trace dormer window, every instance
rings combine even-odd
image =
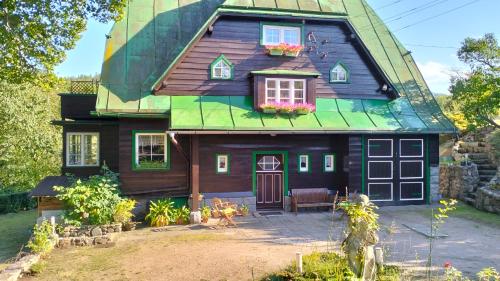
[[[229,80],[233,79],[233,65],[224,55],[220,55],[219,57],[212,62],[210,67],[211,79],[216,80]]]
[[[262,45],[271,46],[278,45],[284,43],[290,45],[302,45],[302,29],[300,25],[279,25],[263,24],[261,32],[262,34],[261,43]]]
[[[294,79],[272,78],[266,78],[266,88],[265,103],[280,103],[299,104],[306,103],[306,79]]]
[[[332,67],[330,71],[330,83],[349,83],[349,72],[347,68],[343,63],[339,62]]]

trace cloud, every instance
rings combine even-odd
[[[433,93],[445,93],[445,94],[449,93],[448,89],[450,85],[450,79],[453,72],[449,66],[433,61],[428,61],[424,63],[416,62],[425,79],[430,88]]]

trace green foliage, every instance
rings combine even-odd
[[[448,281],[472,281],[468,277],[464,277],[462,272],[456,268],[450,265],[452,264],[448,262],[446,263],[445,264],[445,273],[442,279]],[[491,267],[486,267],[488,268],[483,268],[481,271],[476,274],[477,278],[478,281],[500,281],[500,275],[496,270],[495,268]]]
[[[150,209],[148,215],[144,218],[149,221],[150,221],[150,225],[154,227],[160,227],[168,225],[173,220],[174,204],[170,199],[161,199],[155,202],[151,201],[150,205]]]
[[[479,281],[500,281],[500,275],[498,271],[496,271],[496,269],[492,267],[488,267],[483,269],[475,275],[477,276]]]
[[[172,214],[172,218],[171,222],[181,224],[188,224],[190,220],[190,210],[187,206],[183,206],[179,208],[173,210]]]
[[[130,222],[133,216],[132,210],[134,209],[137,202],[135,200],[131,199],[124,199],[119,202],[115,207],[113,218],[114,222],[125,223]]]
[[[35,225],[33,229],[33,235],[32,239],[28,242],[27,247],[33,252],[39,254],[45,254],[51,251],[54,245],[52,241],[53,237],[53,233],[52,226],[48,221],[44,220],[40,225]]]
[[[202,207],[200,211],[201,211],[201,218],[203,219],[207,219],[211,217],[211,210],[209,206],[206,206]]]
[[[36,275],[41,273],[45,270],[47,266],[47,262],[42,260],[38,262],[31,266],[30,271],[30,272],[32,275]]]
[[[22,210],[28,210],[32,209],[36,207],[36,200],[30,197],[28,192],[16,193],[7,193],[3,194],[2,190],[0,190],[0,214],[10,213],[14,213],[18,212]]]
[[[46,176],[59,173],[61,161],[61,131],[59,127],[51,125],[51,121],[59,118],[60,111],[59,106],[59,97],[54,93],[58,90],[45,91],[40,88],[26,84],[16,85],[8,84],[0,80],[0,189],[8,189],[18,192],[31,190],[40,180]]]
[[[494,34],[490,33],[479,39],[468,38],[463,42],[461,47],[458,52],[459,59],[470,67],[470,72],[463,75],[457,75],[453,77],[450,89],[453,101],[456,101],[463,113],[464,117],[469,123],[469,127],[478,127],[491,126],[500,127],[496,119],[500,113],[500,48]]]
[[[101,22],[120,19],[127,0],[64,0],[60,1],[44,0],[23,1],[5,0],[0,2],[0,77],[10,83],[15,84],[30,82],[36,85],[51,85],[55,82],[54,67],[64,61],[66,51],[74,48],[76,41],[80,38],[80,34],[85,30],[88,18],[93,18]]]
[[[373,230],[375,231],[379,229],[378,218],[378,214],[374,211],[379,208],[371,202],[365,203],[355,203],[345,204],[341,206],[345,211],[348,216],[348,224],[350,229],[349,232],[352,232],[361,228],[368,231]]]
[[[500,129],[497,129],[488,136],[487,140],[494,150],[496,160],[500,162]]]
[[[442,95],[436,97],[436,101],[440,106],[444,114],[453,122],[456,127],[462,131],[465,131],[471,127],[469,123],[465,117],[463,111],[462,113],[461,105],[460,101],[454,100],[453,101],[452,96]]]
[[[78,180],[68,187],[54,187],[54,190],[58,192],[57,198],[65,203],[65,212],[64,217],[66,223],[77,225],[83,224],[96,225],[108,224],[112,222],[116,207],[122,200],[119,195],[118,186],[117,175],[109,171],[105,171],[104,175],[91,176],[86,180]]]

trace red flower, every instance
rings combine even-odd
[[[444,268],[447,269],[451,267],[452,266],[451,262],[448,261],[444,263]]]

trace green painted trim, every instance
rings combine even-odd
[[[169,117],[171,115],[168,113],[139,113],[111,112],[103,112],[91,111],[90,114],[91,116],[104,117],[109,117],[128,118],[149,119],[165,119]]]
[[[252,151],[252,190],[254,195],[256,195],[256,159],[257,155],[261,154],[278,155],[282,155],[283,157],[283,195],[286,196],[288,195],[288,178],[289,174],[288,165],[288,151]]]
[[[341,61],[340,60],[337,62],[330,68],[329,73],[329,83],[332,84],[350,84],[351,82],[350,71],[349,67]],[[332,78],[332,70],[339,65],[342,66],[346,72],[346,76],[347,80],[345,81],[333,81]]]
[[[219,175],[230,175],[230,170],[231,164],[230,166],[231,160],[231,155],[228,153],[216,153],[215,156],[215,173]],[[225,172],[219,172],[218,169],[218,156],[227,156],[227,161],[226,166],[227,164],[227,171]]]
[[[145,171],[147,172],[162,171],[166,171],[170,170],[170,157],[170,137],[164,131],[158,130],[132,130],[132,160],[131,158],[132,164],[132,171],[139,172]],[[138,167],[135,161],[136,157],[136,134],[138,134],[139,133],[145,134],[152,133],[156,134],[160,133],[165,135],[166,149],[166,158],[165,167],[163,168],[144,168]]]
[[[262,21],[261,20],[259,30],[260,28],[260,36],[259,34],[260,40],[259,39],[260,43],[261,46],[265,46],[264,41],[263,25],[277,26],[299,27],[301,35],[300,33],[301,46],[304,46],[305,44],[304,24],[300,23],[275,22],[263,21]]]
[[[362,194],[365,194],[365,138],[363,134],[361,137],[361,158],[361,190]]]
[[[310,153],[298,153],[297,156],[297,172],[300,173],[311,173],[312,169],[311,170],[312,161],[312,157]],[[301,171],[300,168],[300,156],[304,156],[302,155],[308,156],[308,160],[307,158],[308,164],[307,171]]]
[[[234,78],[234,64],[229,61],[224,55],[225,54],[222,54],[214,60],[210,65],[210,80],[233,80]],[[230,77],[228,78],[220,78],[214,77],[213,73],[214,71],[213,69],[216,64],[221,61],[222,61],[227,64],[230,68]]]
[[[304,76],[309,76],[316,77],[321,76],[321,73],[315,72],[306,71],[286,70],[259,70],[257,71],[251,71],[250,73],[254,75],[285,75]]]
[[[322,164],[323,162],[323,167],[322,169],[324,173],[331,173],[336,172],[336,166],[337,160],[336,153],[323,153],[323,159]],[[331,171],[326,171],[326,156],[330,156],[328,155],[333,155],[333,170]]]
[[[430,168],[430,164],[429,145],[429,141],[428,136],[425,136],[425,143],[426,141],[425,147],[426,151],[425,152],[425,161],[427,178],[426,179],[426,192],[427,190],[426,202],[427,204],[431,204],[431,197],[430,192],[431,186],[430,176],[431,178]]]

